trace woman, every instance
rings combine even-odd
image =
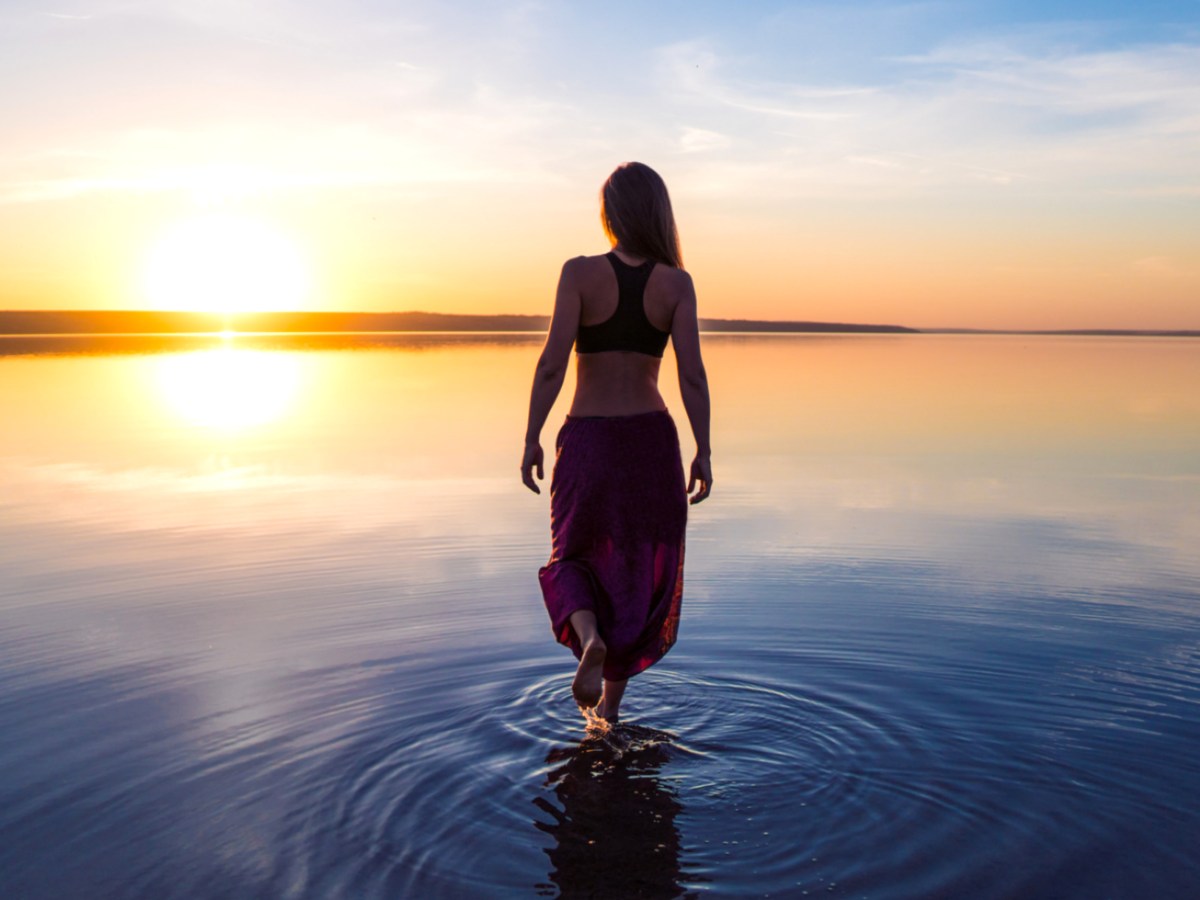
[[[577,354],[577,385],[570,412],[557,438],[551,493],[552,556],[538,576],[556,639],[570,647],[580,663],[571,688],[577,704],[615,722],[627,680],[661,658],[675,642],[680,608],[687,494],[695,504],[708,497],[712,483],[709,437],[710,401],[700,350],[695,292],[689,275],[683,270],[677,232],[666,186],[655,171],[634,161],[617,167],[601,189],[601,220],[613,250],[605,255],[569,259],[562,269],[549,334],[535,371],[522,466],[522,481],[537,494],[544,474],[540,432],[562,384],[573,344]],[[677,432],[656,384],[667,338],[673,342],[682,397],[697,448],[685,493]]]

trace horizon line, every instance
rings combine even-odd
[[[106,309],[0,309],[0,336],[50,336],[187,334],[311,334],[413,332],[544,333],[551,317],[545,314],[432,312],[425,310],[363,311],[312,310],[219,312],[192,310]],[[773,319],[700,317],[702,333],[830,333],[1088,336],[1137,336],[1200,337],[1200,329],[1075,327],[1043,328],[918,327],[890,324],[834,322],[797,319]],[[351,327],[315,328],[296,327],[308,320],[310,324],[366,325],[365,319],[381,325],[385,319],[402,319],[408,327],[375,328]],[[160,325],[154,329],[114,328],[122,318],[134,318]],[[109,325],[95,330],[81,327],[85,325]],[[531,326],[527,328],[511,327],[520,324]],[[463,327],[436,327],[457,324]]]

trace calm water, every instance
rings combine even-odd
[[[681,642],[662,663],[631,683],[622,726],[588,736],[569,696],[573,660],[551,640],[534,573],[548,554],[547,500],[521,488],[516,470],[537,337],[202,340],[0,340],[0,894],[6,897],[562,897],[1195,898],[1200,886],[1200,342],[1078,337],[710,337],[705,348],[714,391],[715,495],[691,514]],[[684,426],[672,376],[667,400]],[[551,448],[561,403],[542,442]]]

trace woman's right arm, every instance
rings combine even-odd
[[[710,435],[710,398],[706,373],[701,356],[696,295],[690,275],[680,271],[681,281],[680,296],[674,311],[671,328],[671,338],[677,362],[679,383],[682,398],[696,444],[696,456],[691,465],[687,490],[692,504],[699,503],[710,495],[712,484]]]
[[[557,288],[554,311],[545,345],[536,367],[532,386],[524,450],[521,467],[523,483],[536,494],[541,492],[533,477],[535,468],[538,481],[544,478],[544,457],[540,442],[541,430],[562,386],[580,321],[582,303],[579,285],[578,260],[568,260],[563,267]]]

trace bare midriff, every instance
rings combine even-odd
[[[663,410],[666,406],[656,384],[662,359],[642,353],[626,351],[609,351],[577,355],[577,380],[570,415],[579,417],[592,416],[623,416]]]

